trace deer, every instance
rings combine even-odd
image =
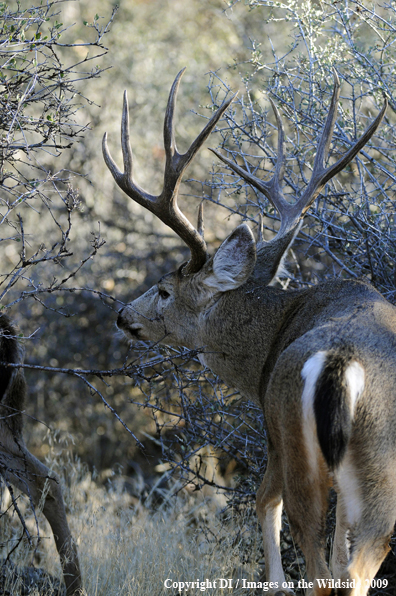
[[[23,369],[18,367],[23,361],[23,350],[19,334],[7,315],[2,313],[0,319],[0,477],[9,490],[14,504],[13,486],[28,496],[33,507],[37,508],[43,504],[43,513],[51,527],[60,559],[67,596],[77,596],[81,594],[81,575],[76,545],[69,528],[59,479],[52,471],[29,452],[23,438],[24,406],[27,394],[27,386]]]
[[[256,511],[262,529],[268,596],[293,596],[295,587],[286,581],[279,549],[283,506],[287,514],[292,534],[304,553],[309,596],[345,596],[365,596],[388,550],[396,515],[396,308],[365,280],[335,279],[306,288],[285,290],[270,284],[300,228],[304,215],[329,180],[344,169],[372,137],[384,117],[387,103],[364,133],[335,163],[327,166],[340,92],[340,81],[335,71],[332,97],[308,183],[297,194],[294,204],[285,198],[282,188],[285,166],[285,133],[280,113],[272,101],[277,127],[277,157],[270,180],[261,180],[214,149],[214,154],[250,185],[267,198],[279,214],[280,226],[275,238],[265,242],[260,233],[257,242],[246,222],[239,224],[210,257],[203,235],[203,213],[200,205],[196,229],[178,207],[177,198],[182,175],[233,99],[220,106],[184,154],[178,152],[175,139],[175,100],[184,68],[176,77],[170,91],[164,123],[165,172],[162,193],[154,196],[140,187],[132,177],[133,156],[129,138],[128,94],[124,93],[121,128],[121,142],[124,170],[120,170],[111,156],[105,133],[102,145],[104,160],[119,188],[134,201],[153,213],[186,243],[192,256],[175,271],[163,275],[156,285],[119,311],[117,325],[130,341],[143,340],[200,350],[199,361],[246,398],[262,406],[268,445],[268,460],[264,478],[256,494]],[[335,534],[329,569],[325,553],[325,526],[330,487],[337,493]]]

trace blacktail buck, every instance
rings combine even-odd
[[[335,592],[330,583],[331,576],[345,585],[336,594],[364,596],[388,550],[396,515],[396,309],[365,281],[334,280],[305,289],[285,291],[269,285],[296,233],[303,216],[328,181],[347,166],[376,131],[385,113],[385,107],[359,140],[333,165],[325,167],[336,117],[340,85],[336,74],[331,104],[314,162],[311,179],[293,205],[286,200],[281,188],[285,165],[284,132],[278,110],[273,106],[278,128],[278,153],[274,176],[264,182],[216,152],[217,156],[252,186],[265,195],[281,216],[280,230],[272,241],[256,243],[248,225],[239,225],[210,258],[203,236],[201,216],[196,230],[179,210],[176,199],[183,172],[231,102],[223,103],[184,155],[179,153],[175,144],[174,111],[182,71],[177,75],[170,92],[163,128],[166,160],[163,190],[158,197],[150,194],[133,182],[127,99],[124,95],[121,135],[124,171],[120,171],[110,155],[105,134],[103,141],[104,159],[118,186],[133,200],[147,208],[179,235],[191,250],[191,259],[177,270],[162,277],[156,285],[120,311],[117,324],[128,338],[203,349],[199,360],[247,398],[263,406],[268,439],[268,466],[257,496],[257,511],[263,533],[267,581],[275,584],[266,594],[294,594],[290,588],[280,589],[285,580],[280,553],[281,512],[284,503],[293,534],[305,555],[308,582],[313,582],[312,595],[329,596]],[[336,526],[330,572],[325,560],[325,525],[329,489],[333,485],[337,493]]]
[[[65,582],[67,596],[76,596],[81,593],[81,581],[77,550],[69,529],[59,480],[55,474],[51,471],[28,451],[23,440],[23,414],[26,395],[26,383],[22,369],[4,366],[0,366],[0,476],[11,491],[14,486],[28,496],[34,508],[43,503],[43,512],[51,527],[59,554]],[[5,314],[0,316],[0,363],[19,364],[23,359],[23,351],[15,329]]]

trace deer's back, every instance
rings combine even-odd
[[[385,449],[390,455],[396,448],[396,333],[396,307],[389,303],[370,285],[359,282],[338,282],[334,284],[325,284],[305,293],[304,302],[296,321],[289,326],[289,334],[284,347],[277,356],[272,369],[267,371],[263,367],[260,397],[267,417],[273,426],[284,425],[292,432],[293,421],[301,420],[302,396],[305,385],[303,369],[309,360],[320,354],[324,363],[335,356],[359,363],[364,372],[364,388],[357,402],[354,427],[360,430],[352,435],[352,444],[357,453],[366,454],[367,465]],[[299,322],[305,317],[311,323],[299,334]],[[331,287],[334,292],[330,298]]]

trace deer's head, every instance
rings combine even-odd
[[[162,221],[177,233],[190,249],[191,258],[176,271],[166,275],[154,286],[143,295],[120,311],[117,324],[129,338],[157,341],[170,345],[184,345],[191,347],[203,344],[199,335],[199,320],[225,293],[238,289],[254,274],[263,286],[268,284],[275,275],[282,258],[295,235],[302,218],[326,183],[349,163],[365,145],[378,127],[386,110],[386,103],[378,116],[362,136],[337,162],[326,168],[325,164],[328,155],[336,117],[340,86],[336,72],[332,101],[317,151],[310,181],[294,204],[290,204],[285,198],[281,188],[285,167],[284,142],[284,130],[278,110],[271,100],[278,127],[278,151],[274,174],[269,181],[262,181],[216,151],[212,151],[247,182],[265,195],[280,214],[281,222],[279,232],[271,242],[263,242],[260,233],[257,245],[249,227],[245,224],[239,225],[221,245],[213,257],[209,256],[203,234],[203,211],[200,205],[197,228],[194,228],[178,207],[177,200],[179,187],[184,172],[233,99],[226,101],[215,113],[184,155],[179,153],[176,146],[174,128],[174,115],[177,92],[184,69],[177,76],[170,91],[164,125],[164,141],[166,160],[163,189],[159,196],[149,194],[134,182],[132,176],[132,152],[129,140],[129,121],[127,97],[125,92],[121,130],[121,139],[124,167],[124,172],[120,171],[109,153],[106,134],[103,140],[103,153],[105,161],[117,184],[129,197],[152,212]]]

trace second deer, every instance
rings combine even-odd
[[[17,332],[6,315],[0,314],[0,362],[5,364],[0,366],[0,477],[12,494],[13,486],[28,496],[33,507],[37,508],[42,503],[43,512],[51,527],[59,555],[66,587],[66,596],[78,596],[82,594],[80,569],[76,545],[69,528],[59,478],[27,450],[23,437],[23,425],[24,407],[27,391],[26,383],[22,368],[17,368],[24,358]]]

